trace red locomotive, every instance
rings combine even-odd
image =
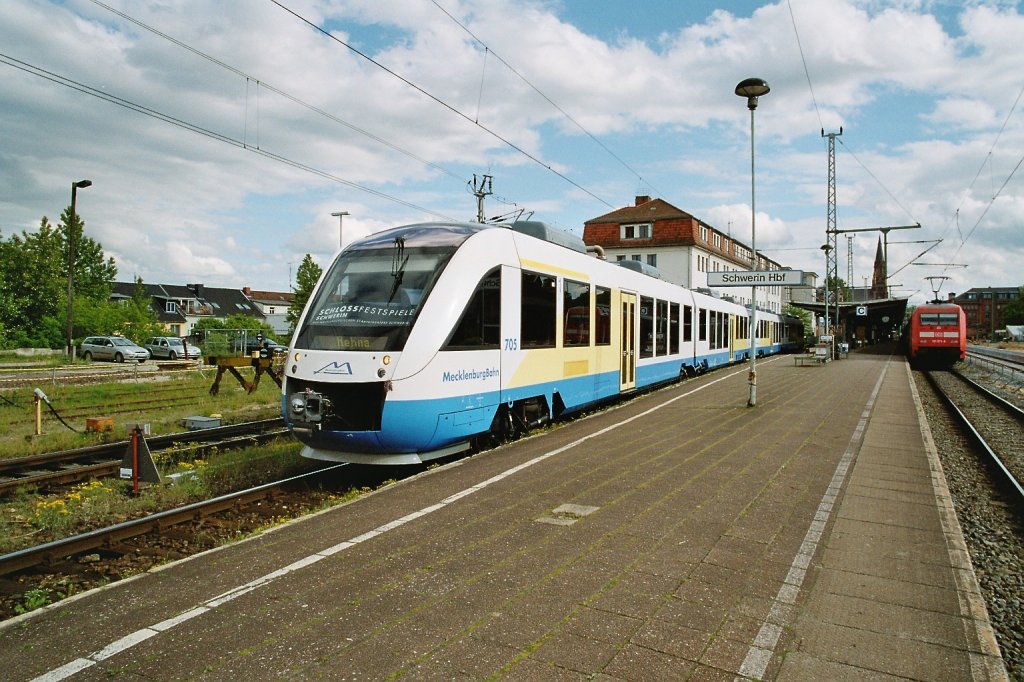
[[[909,360],[914,367],[948,367],[966,357],[966,316],[960,305],[948,304],[927,304],[916,307],[911,316],[907,343]]]

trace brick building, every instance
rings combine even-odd
[[[960,295],[950,296],[951,300],[959,305],[964,309],[967,321],[967,329],[969,337],[980,338],[990,337],[996,330],[1004,329],[1003,314],[1003,307],[1019,297],[1019,289],[1015,287],[988,287],[986,288],[972,288]]]
[[[779,264],[759,253],[758,263],[753,263],[753,254],[748,246],[665,201],[647,196],[637,196],[634,205],[613,211],[585,222],[583,238],[587,246],[601,246],[608,261],[635,260],[656,267],[664,279],[691,289],[708,289],[707,272],[783,269]],[[758,303],[760,308],[781,313],[784,299],[782,287],[758,287]],[[723,297],[731,297],[738,303],[748,305],[751,299],[751,289],[743,287],[726,287],[713,292]]]

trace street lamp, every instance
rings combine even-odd
[[[755,193],[755,137],[754,112],[758,104],[758,98],[770,92],[770,88],[765,80],[757,78],[747,78],[739,83],[735,89],[735,95],[747,98],[747,106],[750,112],[751,166],[751,246],[753,253],[753,269],[757,271],[759,263],[756,246],[756,230],[755,226],[756,216]],[[756,340],[757,328],[756,324],[757,286],[753,285],[750,289],[752,293],[749,320],[750,349],[749,390],[748,407],[756,406]]]
[[[330,214],[334,217],[338,217],[339,221],[339,247],[343,247],[342,238],[342,225],[343,217],[351,214],[345,210],[341,212],[334,212]]]
[[[829,254],[833,247],[827,243],[820,247],[825,254],[826,260],[826,273],[824,291],[825,335],[830,335],[829,298],[829,284],[827,272],[828,268]],[[837,323],[838,321],[838,304],[837,306]],[[830,347],[830,358],[831,356],[831,345]]]
[[[75,353],[73,338],[73,292],[75,261],[75,234],[74,227],[76,220],[76,201],[77,189],[91,187],[92,180],[80,180],[71,184],[71,203],[69,220],[67,225],[68,255],[68,283],[67,302],[68,306],[66,332],[67,342],[67,357],[74,361]]]

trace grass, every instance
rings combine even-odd
[[[164,509],[168,509],[311,470],[318,464],[299,457],[299,444],[287,436],[267,444],[215,453],[205,460],[166,465],[157,464],[165,480],[165,484],[142,486],[139,497],[132,497],[131,482],[118,479],[91,480],[59,493],[43,495],[24,490],[14,498],[2,501],[0,518],[0,554],[62,538]],[[173,484],[167,483],[169,473],[187,473]]]
[[[208,394],[214,375],[212,370],[172,374],[139,380],[78,385],[41,385],[52,407],[77,433],[62,424],[45,403],[40,403],[42,419],[42,435],[35,435],[35,404],[32,386],[0,391],[0,459],[124,440],[136,424],[149,424],[152,436],[182,431],[184,417],[220,414],[225,424],[280,416],[280,390],[268,376],[263,378],[256,392],[249,394],[228,373],[222,378],[218,396]],[[113,431],[89,432],[85,429],[87,417],[111,417],[114,423]],[[251,380],[252,370],[242,369],[243,375]]]

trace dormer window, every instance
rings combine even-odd
[[[652,227],[650,223],[643,223],[641,224],[630,224],[621,226],[621,240],[632,240],[651,239]]]

